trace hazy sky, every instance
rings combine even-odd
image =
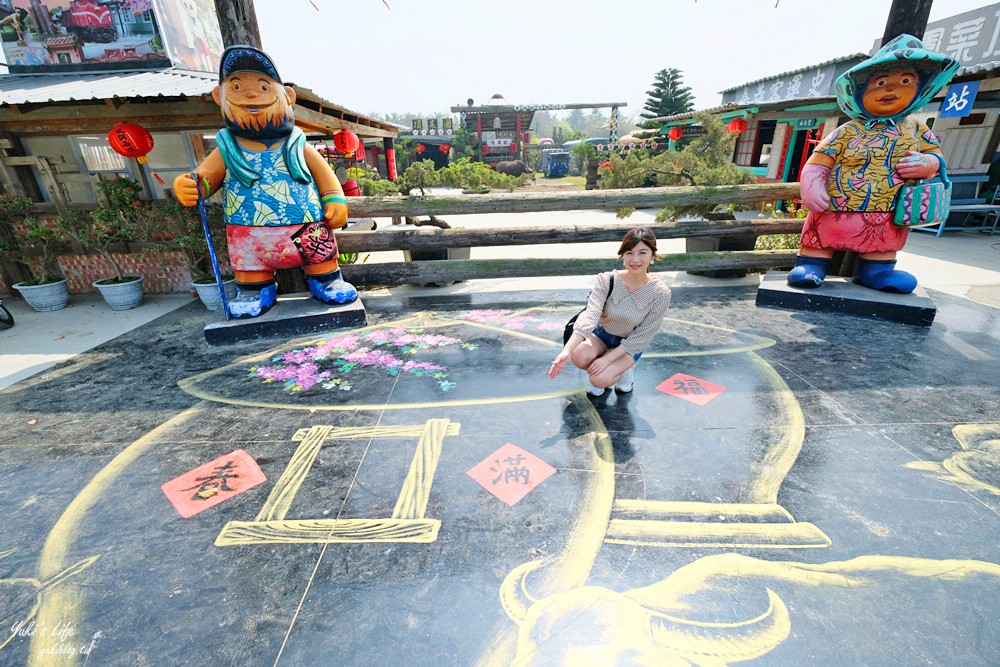
[[[403,0],[373,0],[255,0],[264,49],[272,55],[282,76],[354,111],[443,113],[472,97],[478,105],[500,92],[510,104],[626,102],[625,114],[639,113],[657,70],[679,68],[694,94],[697,109],[719,105],[721,89],[858,52],[868,52],[883,32],[891,0],[779,0],[737,0]],[[993,3],[986,0],[934,0],[931,22]]]

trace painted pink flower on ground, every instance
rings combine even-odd
[[[416,355],[425,350],[459,344],[464,350],[476,350],[476,345],[465,344],[455,337],[425,333],[420,329],[409,330],[399,327],[377,329],[357,334],[339,335],[314,341],[308,345],[271,358],[272,365],[250,367],[250,375],[267,383],[282,382],[284,391],[291,393],[304,392],[316,387],[328,390],[349,391],[353,385],[343,377],[358,368],[380,368],[390,376],[397,376],[400,372],[417,376],[433,376],[441,391],[450,391],[457,384],[447,380],[447,367],[433,362],[401,359],[396,354]]]

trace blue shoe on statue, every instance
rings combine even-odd
[[[788,286],[811,289],[821,287],[831,265],[831,259],[797,255],[794,268],[789,271],[787,278]]]
[[[265,285],[243,285],[237,284],[237,296],[228,302],[228,307],[230,316],[238,319],[259,317],[270,310],[276,302],[276,286],[273,282]]]
[[[310,293],[315,299],[328,304],[346,304],[355,301],[358,297],[358,292],[354,286],[343,280],[341,270],[329,273],[306,277]]]
[[[917,280],[913,275],[907,272],[895,269],[896,260],[867,260],[858,258],[854,279],[854,283],[884,292],[904,294],[912,293],[917,285]]]

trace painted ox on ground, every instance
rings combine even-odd
[[[508,615],[520,627],[516,657],[511,664],[521,666],[628,665],[638,667],[688,667],[692,665],[717,666],[756,658],[768,653],[785,640],[791,627],[788,609],[774,592],[767,588],[768,608],[758,617],[735,623],[706,623],[682,619],[664,612],[646,601],[643,588],[621,593],[597,586],[585,586],[536,600],[528,596],[525,577],[542,564],[533,561],[517,568],[508,575],[501,590],[501,601]]]

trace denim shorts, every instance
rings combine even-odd
[[[617,348],[621,343],[623,339],[621,337],[608,333],[602,326],[597,326],[592,333],[603,342],[609,350]],[[638,361],[642,354],[641,352],[634,355],[633,356],[634,361]]]

